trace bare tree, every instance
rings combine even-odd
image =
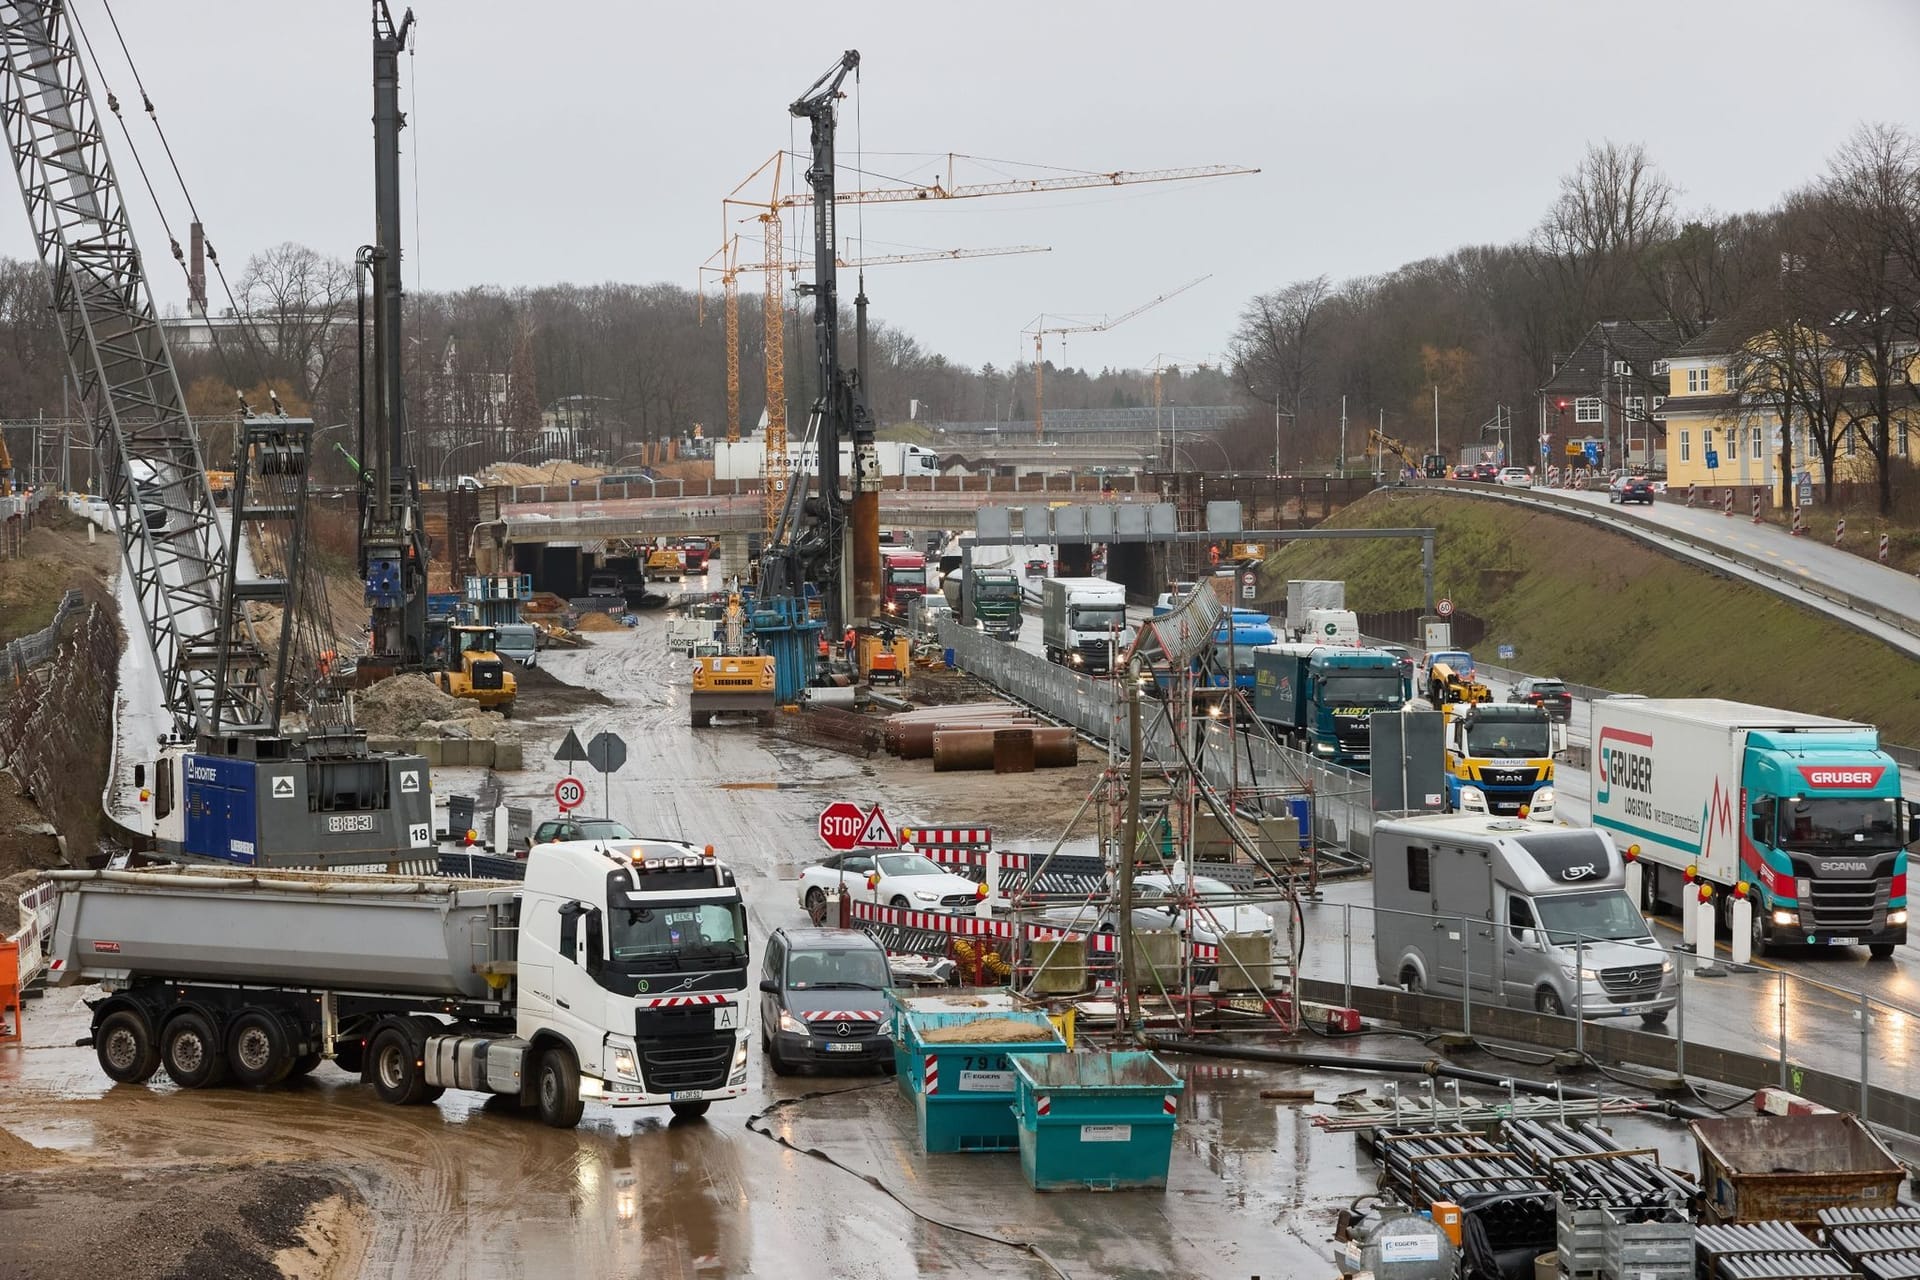
[[[1672,237],[1676,190],[1639,144],[1591,143],[1575,170],[1562,178],[1560,193],[1534,235],[1534,244],[1546,273],[1556,282],[1562,297],[1566,341],[1598,317],[1625,315],[1650,252]]]
[[[1274,406],[1277,411],[1293,413],[1296,422],[1319,361],[1321,346],[1318,319],[1331,291],[1325,275],[1292,283],[1271,293],[1256,296],[1243,311],[1228,348],[1236,380],[1247,393]]]
[[[239,282],[241,303],[259,328],[268,377],[284,378],[303,399],[314,400],[316,389],[325,385],[342,353],[352,350],[346,323],[354,296],[353,274],[347,263],[288,241],[250,258]]]

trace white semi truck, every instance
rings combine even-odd
[[[1124,584],[1094,578],[1049,578],[1041,580],[1042,634],[1047,660],[1091,673],[1110,672],[1119,656],[1133,643],[1125,612],[1126,601]]]
[[[103,1070],[115,1081],[140,1084],[162,1069],[181,1087],[268,1085],[311,1071],[326,1059],[371,1084],[383,1101],[403,1105],[431,1102],[449,1087],[516,1097],[556,1128],[577,1125],[587,1100],[619,1107],[666,1105],[687,1118],[744,1091],[748,1056],[746,914],[734,874],[705,850],[675,841],[554,842],[531,849],[524,882],[328,872],[193,868],[50,872],[59,897],[48,969],[52,985],[98,982],[90,1039]]]
[[[877,441],[875,447],[882,475],[887,478],[929,479],[939,474],[938,454],[933,449],[898,441]],[[717,480],[757,480],[763,478],[765,459],[764,441],[755,439],[730,443],[721,441],[714,444],[714,475]],[[788,447],[790,467],[813,474],[819,473],[817,445],[792,443]],[[841,474],[849,474],[852,466],[851,443],[842,443],[840,448]]]

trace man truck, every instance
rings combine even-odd
[[[1606,833],[1510,818],[1460,814],[1419,816],[1377,821],[1372,836],[1377,981],[1451,998],[1470,985],[1474,1001],[1587,1018],[1637,1016],[1651,1026],[1664,1022],[1677,1000],[1675,969],[1624,888],[1624,860]]]
[[[1131,642],[1126,619],[1124,585],[1096,578],[1049,578],[1041,580],[1042,636],[1047,660],[1090,673],[1104,673],[1112,671],[1117,657]]]
[[[1393,711],[1405,706],[1404,683],[1397,657],[1381,650],[1305,644],[1276,644],[1259,647],[1254,654],[1254,712],[1279,738],[1329,763],[1365,772],[1370,768],[1371,718],[1378,711]]]
[[[747,1073],[747,920],[734,874],[707,850],[668,840],[536,844],[527,856],[525,882],[353,873],[186,868],[50,872],[59,896],[49,972],[54,985],[97,982],[89,1041],[105,1074],[120,1083],[141,1084],[161,1069],[183,1089],[235,1082],[263,1087],[312,1071],[325,1059],[370,1083],[382,1101],[403,1106],[431,1102],[449,1087],[514,1097],[557,1128],[576,1126],[587,1099],[618,1107],[669,1105],[678,1116],[701,1116],[712,1100],[741,1095]]]
[[[1784,944],[1816,948],[1866,945],[1875,958],[1888,959],[1907,936],[1906,845],[1916,836],[1913,811],[1901,796],[1900,770],[1869,725],[1722,700],[1611,697],[1593,701],[1593,824],[1637,845],[1644,870],[1643,891],[1653,905],[1677,906],[1698,899],[1694,881],[1712,886],[1715,901],[1729,902],[1732,888],[1744,883],[1752,903],[1751,932],[1754,956]]]
[[[927,569],[925,553],[909,550],[883,550],[882,555],[884,570],[883,593],[883,611],[893,619],[906,619],[912,600],[924,595],[927,589]]]
[[[1490,703],[1450,703],[1441,708],[1445,717],[1446,783],[1450,810],[1502,816],[1552,817],[1556,806],[1551,723],[1544,708],[1530,704]]]

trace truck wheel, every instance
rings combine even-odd
[[[1869,945],[1870,954],[1873,960],[1891,960],[1895,950],[1895,944],[1889,943],[1874,943]]]
[[[1558,993],[1550,988],[1543,988],[1536,994],[1536,1012],[1554,1016],[1565,1016],[1566,1012],[1564,1004]]]
[[[1418,969],[1411,965],[1404,965],[1401,971],[1398,983],[1401,989],[1411,994],[1420,994],[1425,990]]]
[[[137,1009],[123,1008],[106,1015],[94,1033],[94,1045],[101,1068],[107,1076],[117,1082],[133,1084],[144,1083],[159,1069],[161,1059],[149,1019]]]
[[[372,1083],[381,1100],[392,1105],[418,1105],[428,1100],[424,1072],[413,1038],[402,1028],[390,1026],[375,1034],[367,1050]]]
[[[694,1102],[688,1102],[670,1103],[670,1109],[676,1119],[693,1120],[703,1117],[707,1112],[711,1104],[707,1099]]]
[[[265,1087],[279,1083],[291,1069],[294,1055],[287,1027],[276,1013],[262,1008],[248,1008],[237,1015],[229,1025],[226,1046],[231,1075],[236,1082],[247,1087]]]
[[[1669,1012],[1665,1010],[1661,1010],[1642,1014],[1641,1019],[1643,1025],[1649,1028],[1656,1028],[1664,1026],[1667,1022],[1669,1017]]]
[[[167,1023],[162,1036],[161,1053],[162,1065],[170,1079],[183,1088],[203,1088],[216,1086],[226,1079],[227,1065],[219,1040],[207,1018],[197,1011],[189,1010],[179,1014]]]
[[[541,1058],[536,1081],[537,1104],[542,1121],[553,1128],[570,1129],[577,1127],[585,1107],[580,1097],[578,1071],[570,1052],[562,1048],[548,1048]]]
[[[1770,929],[1764,913],[1760,910],[1754,910],[1751,914],[1750,939],[1750,956],[1755,959],[1764,958],[1770,953],[1769,941]]]

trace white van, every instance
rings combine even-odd
[[[1664,1023],[1677,998],[1674,966],[1624,889],[1624,864],[1607,832],[1474,813],[1407,817],[1376,822],[1372,839],[1376,961],[1379,983],[1456,998],[1468,986],[1474,1000],[1554,1014],[1577,1013],[1587,1018],[1638,1016],[1649,1026]]]

